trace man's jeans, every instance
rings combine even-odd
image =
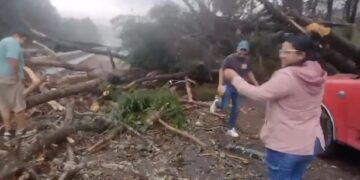
[[[223,96],[221,100],[216,103],[216,107],[219,109],[223,110],[228,107],[228,105],[231,98],[232,105],[230,114],[228,118],[228,123],[227,125],[229,129],[231,129],[235,127],[235,125],[239,111],[241,100],[244,97],[240,95],[239,95],[235,88],[232,85],[229,84],[225,85],[225,91]]]
[[[306,169],[315,158],[316,155],[320,152],[322,148],[321,147],[320,142],[317,138],[316,141],[314,151],[314,155],[300,156],[302,155],[294,155],[280,152],[269,149],[266,149],[266,162],[268,174],[268,180],[301,180],[304,174]]]

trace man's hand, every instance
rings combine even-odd
[[[223,96],[225,92],[225,87],[223,85],[219,85],[217,91],[218,91],[218,95]]]
[[[249,73],[248,71],[248,77],[253,84],[253,85],[258,86],[259,86],[259,84],[255,77],[255,76],[251,70]]]
[[[331,28],[329,28],[317,23],[312,23],[310,24],[305,27],[306,31],[310,32],[309,33],[313,32],[318,34],[322,37],[324,37],[330,34],[331,30]]]

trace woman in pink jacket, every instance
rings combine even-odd
[[[327,74],[313,56],[316,52],[313,42],[308,38],[304,36],[295,36],[286,40],[279,51],[282,68],[275,72],[269,81],[258,87],[249,84],[232,70],[225,70],[224,77],[230,80],[239,93],[255,100],[268,101],[268,106],[264,124],[261,131],[260,136],[266,148],[266,162],[269,180],[300,180],[302,177],[306,168],[311,162],[319,151],[321,151],[324,144],[324,139],[320,123],[321,105],[324,88],[324,84]]]

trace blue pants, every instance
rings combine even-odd
[[[225,86],[225,91],[221,101],[218,101],[216,105],[217,108],[223,110],[228,107],[228,105],[231,98],[232,106],[231,111],[229,116],[228,119],[228,123],[227,125],[229,129],[231,129],[235,127],[235,124],[239,113],[240,103],[243,96],[240,96],[236,90],[232,85],[228,84],[226,85]]]
[[[269,149],[266,149],[266,162],[268,174],[268,179],[271,180],[301,180],[304,174],[307,167],[315,158],[316,154],[317,154],[321,151],[321,147],[320,142],[317,138],[316,141],[314,151],[314,155],[300,156],[302,155],[294,155],[280,152]]]

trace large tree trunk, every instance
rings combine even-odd
[[[333,0],[328,0],[327,3],[327,9],[326,20],[331,21],[332,16],[333,4]]]
[[[359,0],[346,0],[345,4],[344,5],[343,11],[344,15],[344,19],[349,23],[355,23],[356,14],[357,12],[357,8]]]
[[[40,104],[42,104],[52,100],[54,100],[66,97],[77,94],[82,92],[91,91],[95,89],[97,89],[96,88],[100,82],[100,80],[96,79],[84,83],[80,83],[76,85],[61,89],[50,91],[46,93],[35,95],[28,98],[27,99],[27,108],[31,108]]]
[[[342,38],[335,34],[336,33],[331,32],[331,34],[321,39],[321,40],[330,45],[331,51],[335,51],[339,52],[342,56],[336,55],[336,52],[332,52],[332,56],[328,54],[327,50],[323,52],[323,57],[340,70],[345,72],[352,73],[356,72],[356,66],[354,67],[349,59],[353,60],[358,67],[360,64],[360,49],[356,46],[350,42]],[[295,13],[290,12],[291,16],[295,17],[296,23],[283,13],[282,11],[276,8],[267,0],[260,0],[264,5],[267,10],[273,15],[273,17],[284,22],[285,23],[290,24],[296,29],[300,32],[304,31],[298,29],[303,29],[303,27],[295,27],[298,25],[305,26],[313,22],[312,20],[306,18]]]
[[[285,9],[289,9],[295,11],[300,14],[304,13],[303,12],[303,0],[283,0],[283,8]]]
[[[316,16],[316,9],[319,3],[319,0],[311,0],[310,8],[310,12],[312,17]]]
[[[322,56],[324,60],[335,67],[336,69],[342,73],[347,73],[358,74],[359,72],[359,71],[355,63],[338,53],[330,49],[326,49],[322,52]]]
[[[358,4],[359,0],[354,0],[351,2],[353,2],[352,4],[351,11],[349,19],[349,23],[355,23],[356,16],[357,12]]]

